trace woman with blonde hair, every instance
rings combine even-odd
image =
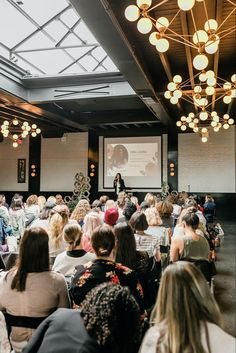
[[[91,237],[94,230],[96,228],[102,224],[102,222],[101,218],[98,213],[94,212],[90,212],[85,216],[84,221],[83,232],[82,241],[83,249],[88,252],[94,252],[94,251],[91,244]]]
[[[144,213],[145,213],[148,225],[148,229],[144,232],[148,235],[154,236],[159,239],[160,246],[161,245],[165,246],[169,245],[170,241],[171,234],[171,230],[166,228],[162,225],[162,221],[160,217],[159,213],[155,207],[151,207],[147,209],[146,209]]]
[[[196,353],[221,353],[225,352],[230,353],[235,353],[235,339],[231,336],[222,330],[221,316],[220,311],[216,302],[205,279],[197,267],[190,263],[184,262],[178,262],[167,267],[162,277],[157,300],[156,305],[153,311],[151,320],[153,325],[147,332],[144,339],[139,353],[181,353],[185,352]]]
[[[85,207],[81,205],[77,205],[73,211],[70,217],[70,220],[74,220],[77,221],[78,224],[82,227],[84,223],[84,219],[87,213],[87,211]]]
[[[145,196],[144,201],[148,203],[150,207],[154,207],[157,201],[157,197],[151,193],[147,193]]]
[[[40,212],[44,207],[46,202],[46,198],[42,195],[39,195],[38,198],[38,205],[40,209]]]
[[[31,195],[27,198],[26,202],[25,209],[24,207],[26,222],[26,226],[29,226],[33,221],[33,220],[37,219],[40,213],[40,208],[38,204],[38,199],[37,195]]]
[[[56,257],[55,261],[52,268],[55,271],[62,273],[66,277],[71,277],[74,271],[75,266],[84,264],[94,259],[95,257],[94,255],[85,251],[82,246],[81,242],[82,236],[82,232],[81,228],[78,224],[74,223],[72,224],[68,224],[64,227],[63,232],[63,239],[67,245],[67,249]]]
[[[64,242],[62,234],[63,234],[63,230],[66,224],[68,224],[69,220],[69,210],[67,206],[65,205],[58,205],[54,207],[50,213],[49,226],[49,252],[51,256],[55,256],[64,251],[66,247],[66,243]]]

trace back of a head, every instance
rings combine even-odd
[[[36,227],[25,230],[25,231],[20,243],[19,257],[16,274],[12,283],[12,289],[16,288],[17,290],[22,291],[25,289],[25,284],[27,273],[49,271],[49,251],[48,240],[49,240],[47,232],[42,228]]]
[[[156,208],[154,207],[150,207],[152,208],[148,208],[145,212],[146,217],[148,225],[151,226],[157,226],[162,224],[162,221]]]
[[[137,211],[137,208],[135,204],[134,204],[128,199],[125,204],[123,212],[123,214],[127,220],[130,220],[131,216]]]
[[[108,199],[105,204],[105,210],[107,210],[107,209],[115,207],[115,201],[111,199]]]
[[[198,208],[197,202],[193,199],[190,198],[186,199],[184,204],[184,208],[187,208],[193,212],[197,212]]]
[[[106,195],[102,195],[99,199],[99,200],[103,206],[104,204],[105,206],[105,204],[109,199],[110,198]]]
[[[91,238],[91,244],[97,256],[102,257],[106,257],[110,256],[111,253],[115,246],[115,236],[113,231],[111,227],[107,225],[103,225],[98,227],[93,231]]]
[[[38,203],[38,199],[37,195],[33,195],[35,194],[31,195],[27,198],[26,203],[28,207],[33,205],[37,205]]]
[[[38,198],[38,205],[41,211],[43,209],[46,203],[46,199],[43,195],[39,195]]]
[[[173,207],[172,204],[168,201],[159,201],[156,205],[156,207],[161,217],[163,216],[166,217],[172,216],[171,215],[173,211]]]
[[[133,230],[131,226],[124,222],[122,223],[118,223],[114,228],[114,232],[116,240],[116,261],[132,269],[136,269],[136,256],[137,258],[136,251],[136,244],[134,235]]]
[[[200,271],[194,264],[182,261],[179,261],[167,267],[163,274],[160,285],[156,307],[152,314],[154,323],[158,324],[161,330],[162,339],[159,346],[167,344],[168,351],[180,353],[184,351],[188,351],[198,353],[204,352],[200,339],[201,335],[201,323],[211,322],[217,325],[221,324],[221,318],[219,309],[207,283],[203,275]],[[157,351],[162,351],[161,347],[157,347]]]
[[[86,212],[89,212],[91,208],[90,205],[89,201],[86,199],[80,199],[82,200],[78,200],[80,201],[78,202],[76,207],[79,206],[83,206],[86,210]]]
[[[85,327],[88,332],[106,352],[118,353],[129,352],[129,344],[138,342],[140,337],[140,314],[138,305],[127,287],[123,287],[119,285],[115,285],[111,283],[103,283],[90,291],[81,305],[81,315],[83,319]]]
[[[143,201],[140,205],[140,210],[144,212],[146,209],[150,207],[149,203],[145,201]]]
[[[17,210],[22,209],[23,205],[22,199],[20,198],[16,199],[13,199],[11,204],[11,208],[14,210]]]
[[[82,232],[80,225],[75,223],[70,223],[66,225],[63,230],[63,237],[64,241],[68,243],[71,251],[74,247],[75,247],[81,244]]]
[[[104,222],[109,225],[112,226],[114,226],[116,223],[119,217],[119,213],[116,207],[112,207],[114,208],[110,208],[105,211],[104,218]]]
[[[187,226],[193,229],[194,230],[198,229],[199,225],[199,218],[195,212],[187,212],[182,218],[182,222],[185,222],[186,226]]]
[[[156,197],[151,193],[147,193],[144,199],[144,201],[146,201],[149,205],[150,206],[154,206],[156,202]]]
[[[144,213],[140,211],[136,211],[131,217],[129,223],[134,230],[137,231],[145,231],[148,227],[148,225],[145,213]]]
[[[67,206],[63,205],[57,205],[50,211],[49,228],[49,232],[52,239],[55,244],[56,247],[58,247],[60,242],[60,240],[64,226],[68,223],[69,219],[69,210]]]
[[[0,194],[0,207],[3,203],[4,205],[5,200],[5,196],[2,194]]]
[[[93,230],[102,224],[102,221],[100,215],[96,212],[90,212],[85,216],[84,221],[84,226],[83,230],[85,235],[91,236]]]

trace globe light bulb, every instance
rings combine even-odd
[[[182,124],[182,122],[181,121],[177,121],[176,124],[179,128]]]
[[[14,140],[17,140],[18,139],[18,135],[17,134],[13,134],[13,136],[12,136]]]
[[[37,128],[36,131],[37,134],[40,134],[41,133],[41,129]]]
[[[196,134],[199,130],[199,128],[198,127],[194,127],[193,130]]]
[[[191,117],[187,116],[186,121],[187,123],[191,123],[192,121]]]
[[[225,97],[224,95],[223,102],[226,104],[230,104],[232,100],[231,96],[226,95]]]
[[[203,30],[199,30],[195,32],[193,36],[193,40],[194,44],[198,45],[200,43],[206,43],[208,40],[208,34]]]
[[[207,79],[206,73],[202,73],[199,75],[199,79],[201,82],[205,82]]]
[[[30,124],[27,122],[23,122],[23,126],[28,126]]]
[[[35,125],[34,123],[32,126],[32,129],[36,129],[37,127],[36,123]]]
[[[205,143],[208,141],[207,137],[202,137],[201,140],[204,144]]]
[[[157,51],[162,52],[160,53],[166,52],[169,48],[169,41],[167,39],[163,38],[162,38],[158,40],[156,46]]]
[[[234,123],[234,119],[232,118],[231,117],[228,121],[229,126],[230,125],[233,125]]]
[[[13,119],[12,123],[14,123],[12,124],[16,126],[20,123],[19,122],[17,119]]]
[[[207,112],[201,112],[199,115],[200,120],[204,121],[208,119],[208,115]]]
[[[204,27],[205,31],[208,32],[216,31],[218,27],[218,24],[216,20],[212,19],[209,19],[205,22]]]
[[[31,129],[31,128],[28,124],[26,127],[26,131],[30,131]]]
[[[199,123],[199,119],[198,118],[194,118],[193,123],[194,121],[194,125],[195,124]]]
[[[203,127],[201,130],[202,133],[207,133],[207,128]]]
[[[171,97],[172,96],[170,91],[166,91],[164,94],[164,96],[166,99],[170,99]]]
[[[18,143],[17,142],[13,142],[12,145],[15,149],[16,148],[18,147]]]
[[[140,15],[140,11],[138,7],[134,5],[130,5],[126,8],[125,12],[125,16],[128,21],[132,22],[136,21],[139,17]]]
[[[158,32],[152,32],[149,37],[149,41],[152,45],[156,46],[157,43],[159,39],[159,35],[160,36]]]
[[[152,0],[137,0],[137,4],[140,9],[142,9],[146,10],[151,6],[152,2]]]
[[[231,90],[231,98],[236,98],[236,89],[232,89],[234,90]]]
[[[170,101],[172,104],[177,104],[178,102],[178,98],[174,97],[172,97],[171,96]]]
[[[36,132],[32,132],[31,135],[32,137],[36,137],[37,135],[37,133]]]
[[[191,118],[194,118],[194,114],[195,113],[191,112],[187,115]]]
[[[193,60],[193,65],[195,69],[199,70],[203,70],[207,67],[209,62],[207,56],[204,54],[199,54],[195,56]]]
[[[208,86],[212,86],[216,85],[216,81],[217,82],[215,78],[211,77],[207,79],[207,82]]]
[[[173,92],[173,96],[179,99],[180,98],[182,97],[182,91],[180,90],[176,90]]]
[[[8,126],[9,126],[9,121],[5,120],[3,123],[3,125]]]
[[[223,89],[226,90],[230,90],[231,88],[231,83],[229,82],[225,82],[223,85]]]
[[[194,88],[194,92],[197,93],[201,93],[202,91],[202,90],[201,86],[195,86]]]
[[[168,90],[172,92],[175,90],[176,90],[176,84],[174,82],[170,82],[167,86]]]
[[[199,104],[200,106],[205,107],[208,103],[208,102],[207,98],[203,98],[199,100]]]
[[[214,129],[214,132],[219,132],[219,127],[214,127],[213,131]]]
[[[224,129],[228,129],[229,128],[229,124],[228,123],[224,123],[223,126]]]
[[[173,78],[173,82],[179,84],[182,82],[182,77],[179,75],[175,75]]]
[[[216,121],[214,122],[219,123],[219,118],[220,120],[219,116],[215,115],[217,116],[213,116],[213,121]]]
[[[207,95],[213,95],[215,92],[215,88],[211,86],[206,87],[206,91],[205,89]]]
[[[183,131],[184,131],[188,128],[184,125],[183,125],[179,128]]]
[[[224,120],[228,120],[230,118],[229,114],[224,114],[223,117]]]
[[[169,24],[169,20],[165,17],[161,17],[157,19],[156,22],[156,28],[160,31],[162,31],[166,29],[167,27],[168,29]]]
[[[236,74],[233,74],[231,77],[231,81],[234,83],[236,83]]]
[[[183,122],[187,121],[186,120],[186,116],[181,116],[180,120]]]
[[[206,70],[206,75],[207,79],[211,78],[215,78],[215,72],[212,70],[208,70],[207,72]]]
[[[195,0],[178,0],[178,5],[180,9],[184,11],[188,11],[193,8],[193,7],[195,4]]]
[[[205,46],[204,48],[206,53],[211,54],[212,54],[216,53],[219,47],[219,40],[215,41],[208,41]]]
[[[189,127],[193,129],[194,127],[195,126],[193,122],[190,122],[189,125]]]
[[[217,126],[217,122],[213,121],[212,120],[211,125],[212,127],[216,127]]]
[[[148,18],[141,18],[137,23],[137,27],[139,32],[143,34],[146,34],[150,32],[152,28],[152,21]]]
[[[217,116],[217,112],[216,111],[212,111],[211,114],[212,118],[214,116]]]

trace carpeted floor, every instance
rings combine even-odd
[[[221,224],[223,228],[225,234],[224,241],[220,248],[217,249],[217,261],[216,263],[217,273],[215,277],[215,297],[219,305],[222,312],[225,325],[224,327],[226,331],[236,337],[236,222],[232,223],[228,222],[222,222]]]

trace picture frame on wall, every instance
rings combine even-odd
[[[17,182],[20,183],[25,183],[26,181],[26,159],[18,159],[17,170]]]

